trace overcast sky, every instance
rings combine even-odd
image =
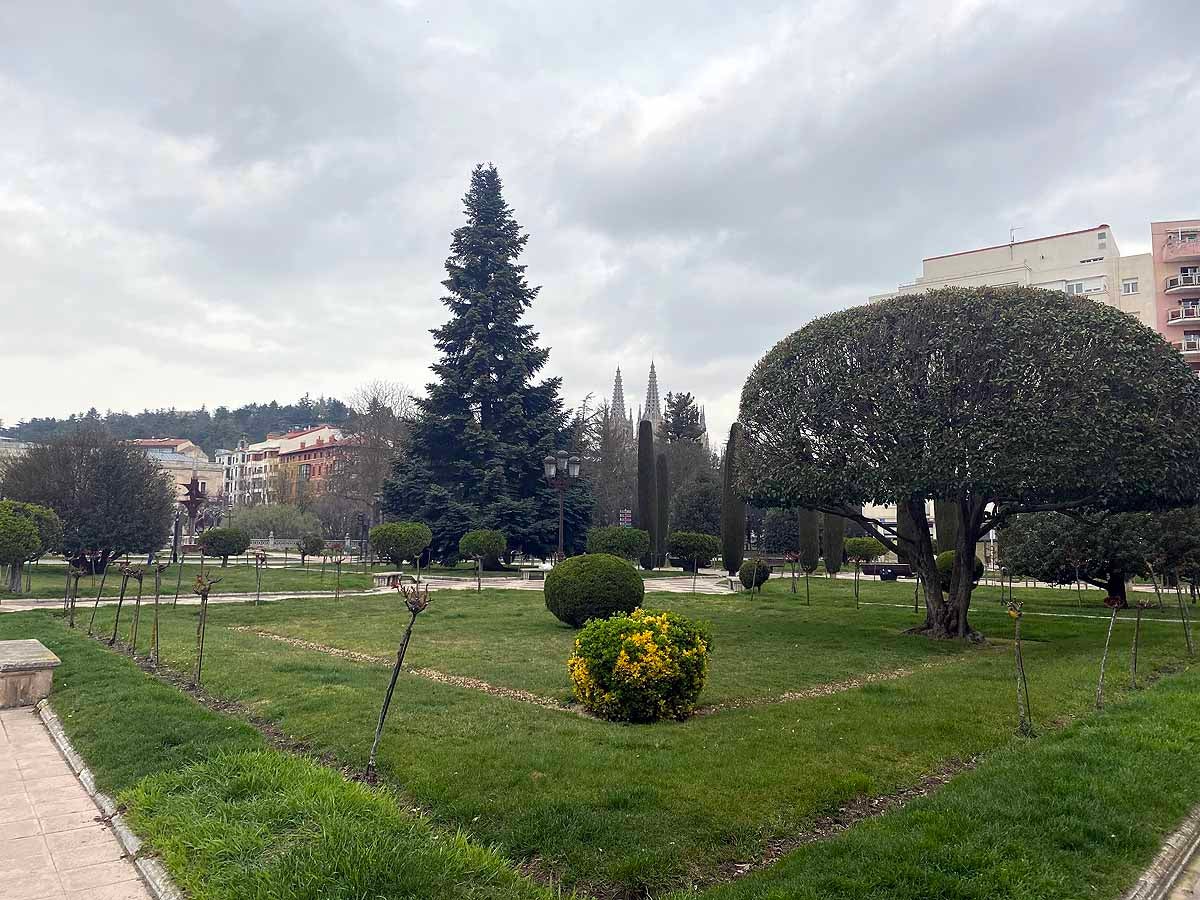
[[[635,406],[652,356],[665,390],[691,390],[707,407],[714,437],[731,422],[747,371],[774,342],[812,318],[914,278],[923,256],[1007,241],[1011,225],[1024,237],[1110,223],[1123,253],[1148,250],[1150,220],[1200,216],[1200,155],[1194,127],[1200,104],[1200,4],[1175,2],[929,3],[536,2],[267,3],[0,1],[0,420],[108,409],[215,406],[348,393],[370,378],[424,385],[433,356],[428,330],[446,319],[438,281],[473,163],[494,161],[518,219],[531,236],[524,262],[542,292],[531,314],[571,403],[608,392],[618,363]]]

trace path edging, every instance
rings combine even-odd
[[[1121,900],[1165,900],[1170,894],[1194,854],[1200,851],[1200,804],[1192,809],[1179,828],[1167,838],[1157,856],[1131,889],[1121,896]]]
[[[36,706],[39,715],[71,769],[92,799],[109,821],[117,839],[155,900],[185,900],[185,896],[175,885],[164,867],[157,859],[139,856],[143,843],[129,827],[117,809],[113,798],[96,788],[94,777],[66,735],[59,719],[47,699],[43,699]]]

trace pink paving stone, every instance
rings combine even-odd
[[[150,894],[99,811],[57,749],[37,715],[30,709],[0,709],[0,794],[0,895],[6,900],[63,900],[69,898],[95,900],[150,900]]]

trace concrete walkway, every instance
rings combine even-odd
[[[151,900],[151,896],[97,808],[64,759],[33,708],[0,710],[0,896],[9,900]]]

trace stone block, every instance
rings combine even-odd
[[[51,688],[53,671],[62,661],[38,640],[0,640],[0,709],[35,705],[39,701],[47,697]]]

